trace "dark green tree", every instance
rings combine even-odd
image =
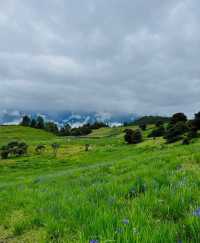
[[[36,128],[36,123],[37,125],[36,120],[37,119],[32,118],[31,121],[30,125],[32,128]]]
[[[170,124],[173,125],[177,124],[179,122],[186,122],[187,120],[187,116],[183,113],[175,113],[172,117],[170,121]]]
[[[26,116],[23,116],[22,120],[20,124],[20,125],[25,126],[30,126],[31,122],[31,120],[29,116],[25,115]]]
[[[186,123],[182,121],[178,122],[175,125],[168,128],[164,137],[167,141],[167,143],[172,143],[178,141],[178,140],[182,139],[183,136],[182,135],[187,132],[188,132],[188,127]]]
[[[140,124],[139,126],[141,130],[145,131],[147,126],[145,125],[147,124]]]
[[[134,130],[134,131],[130,129],[128,129],[127,128],[126,133],[124,137],[125,141],[129,144],[136,144],[142,142],[142,133],[140,129]]]
[[[47,122],[45,125],[45,130],[47,130],[47,131],[55,134],[59,134],[57,133],[59,132],[57,124],[53,122]]]
[[[36,128],[40,129],[44,129],[45,127],[45,125],[44,120],[42,116],[38,116],[36,122]]]

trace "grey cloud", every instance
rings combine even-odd
[[[42,1],[36,0],[1,0],[0,8],[0,110],[7,109],[41,111],[63,111],[67,110],[80,111],[131,112],[142,114],[150,114],[154,113],[167,114],[177,111],[183,111],[190,114],[200,109],[199,93],[200,89],[200,73],[199,69],[200,53],[200,36],[199,32],[200,14],[200,3],[196,0],[171,0],[165,1],[155,0],[151,1],[139,0],[133,1],[123,0],[89,0],[85,1],[77,0],[46,0]]]

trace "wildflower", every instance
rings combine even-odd
[[[124,219],[122,222],[122,223],[127,225],[128,223],[129,225],[129,220],[128,219]]]
[[[200,217],[200,208],[199,208],[193,212],[193,215],[199,217]]]
[[[94,239],[92,239],[92,241],[91,239],[89,243],[99,243],[99,241]]]

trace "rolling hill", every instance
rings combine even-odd
[[[24,141],[29,145],[28,154],[22,157],[12,157],[6,160],[0,160],[0,242],[73,242],[89,242],[93,243],[102,242],[200,242],[200,148],[200,140],[196,139],[191,145],[182,145],[178,143],[167,145],[163,139],[148,139],[147,135],[152,130],[150,126],[144,133],[145,141],[137,145],[128,145],[124,143],[124,127],[108,128],[102,128],[83,138],[65,137],[57,137],[45,131],[17,126],[0,126],[0,147],[12,140]],[[46,150],[40,154],[35,153],[35,147],[39,144],[46,145]],[[61,145],[55,158],[51,146],[53,142]],[[90,144],[90,150],[85,153],[85,144]]]

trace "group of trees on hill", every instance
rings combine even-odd
[[[6,145],[2,146],[0,150],[1,156],[2,159],[6,159],[10,156],[21,156],[27,153],[28,145],[25,143],[23,142],[14,141],[10,142]]]
[[[190,120],[188,120],[186,115],[183,113],[175,113],[171,118],[163,119],[159,120],[157,116],[154,120],[150,116],[150,121],[151,121],[155,120],[154,127],[148,135],[148,137],[152,137],[154,138],[158,137],[162,137],[167,140],[165,141],[168,143],[172,143],[181,140],[183,144],[189,144],[191,140],[192,139],[197,137],[198,135],[198,130],[200,130],[200,112],[199,112],[194,115],[194,119]],[[142,123],[142,122],[147,121],[149,122],[149,121],[146,116],[146,118],[142,119],[141,118],[139,122],[136,122],[140,129],[138,129],[134,131],[130,129],[126,129],[125,131],[126,133],[124,138],[127,143],[130,144],[138,143],[142,141],[142,130],[145,131],[148,124],[150,123]]]
[[[30,127],[38,129],[42,129],[60,136],[82,136],[87,135],[91,133],[93,129],[98,129],[104,127],[108,127],[108,125],[102,122],[96,122],[92,124],[85,124],[79,127],[75,128],[73,128],[68,124],[63,125],[60,129],[57,124],[51,121],[45,121],[42,116],[38,116],[37,118],[32,118],[26,115],[22,118],[20,125],[28,127]]]
[[[127,126],[134,125],[142,126],[147,125],[145,126],[149,125],[152,125],[157,123],[158,122],[168,123],[170,121],[170,117],[158,116],[145,116],[141,117],[130,123],[126,123],[123,125]]]

